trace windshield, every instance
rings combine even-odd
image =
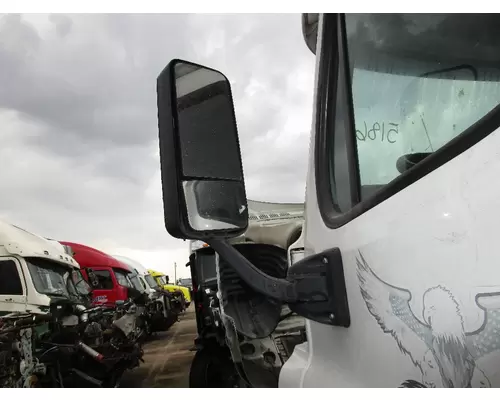
[[[141,286],[145,291],[149,289],[149,284],[148,286],[143,276],[138,275],[139,283],[140,281]]]
[[[91,291],[92,290],[90,286],[85,280],[80,270],[73,270],[72,273],[72,280],[75,287],[77,291],[80,295],[87,296]]]
[[[141,292],[145,291],[144,290],[144,288],[141,284],[137,275],[133,274],[128,274],[128,276],[127,276],[135,289]]]
[[[166,277],[165,276],[162,276],[158,277],[158,278],[162,285],[166,285],[167,284],[166,279]]]
[[[148,274],[144,276],[144,277],[146,281],[149,285],[151,288],[155,288],[159,287],[158,283],[155,280],[151,275]]]
[[[500,26],[495,15],[467,14],[346,14],[347,43],[351,74],[354,117],[361,182],[362,186],[385,185],[429,154],[435,152],[481,119],[500,103],[500,34]],[[401,163],[408,155],[422,155],[412,163]]]
[[[115,276],[117,281],[119,285],[126,287],[132,288],[134,287],[130,280],[128,279],[126,274],[116,269],[114,269]]]
[[[71,278],[71,273],[70,269],[50,260],[35,258],[26,258],[27,265],[36,290],[41,294],[54,295],[60,295],[68,297],[78,297],[78,293]]]

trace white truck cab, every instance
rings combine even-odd
[[[124,263],[136,273],[136,276],[148,297],[152,302],[149,309],[155,314],[151,325],[154,330],[167,330],[177,319],[172,317],[172,307],[169,296],[165,295],[165,293],[148,271],[141,263],[128,257],[119,255],[113,255],[114,258]]]
[[[151,298],[156,292],[155,288],[157,285],[145,267],[137,261],[125,256],[117,255],[113,255],[111,256],[127,265],[132,269],[135,270],[138,279],[143,289],[148,295]]]
[[[79,280],[75,275],[79,275],[83,279],[80,273],[80,267],[70,254],[56,242],[31,233],[0,220],[0,314],[4,315],[13,312],[47,312],[51,298],[64,296],[77,299],[80,295]],[[88,288],[87,284],[82,280],[83,285]]]
[[[306,319],[307,343],[298,346],[280,372],[279,385],[285,387],[500,387],[500,270],[496,268],[500,197],[494,183],[500,172],[500,34],[499,18],[493,14],[318,14],[303,16],[303,31],[306,43],[317,59],[303,233],[301,239],[305,253],[290,265],[286,279],[273,279],[231,250],[228,240],[241,234],[249,224],[240,150],[230,85],[225,75],[189,87],[176,76],[186,61],[173,60],[160,75],[157,82],[160,144],[166,227],[170,234],[181,239],[202,240],[210,244],[252,289],[284,303]],[[191,226],[189,214],[202,215],[206,225]]]

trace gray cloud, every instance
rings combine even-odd
[[[50,22],[52,22],[55,26],[57,34],[62,38],[64,38],[71,32],[72,26],[72,19],[65,15],[55,14],[51,14],[48,18]]]
[[[303,201],[312,111],[314,59],[302,39],[299,15],[166,15],[156,14],[58,15],[5,15],[0,18],[0,118],[4,138],[8,139],[0,149],[2,193],[0,215],[10,221],[47,236],[113,248],[127,248],[149,251],[185,248],[185,243],[170,238],[164,229],[157,140],[156,77],[171,58],[182,58],[220,69],[232,82],[249,197],[262,200]]]

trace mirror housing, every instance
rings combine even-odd
[[[89,280],[89,284],[93,290],[94,289],[97,288],[99,283],[98,279],[92,268],[86,268],[86,272]]]
[[[230,84],[226,77],[218,71],[182,60],[172,60],[157,78],[157,98],[160,154],[165,226],[170,235],[179,239],[201,240],[209,245],[236,272],[240,279],[263,298],[270,301],[278,312],[278,304],[287,303],[292,311],[307,318],[323,324],[346,327],[350,327],[350,316],[342,260],[339,249],[335,248],[303,259],[290,267],[286,277],[274,277],[263,272],[225,240],[243,234],[248,228],[248,210],[239,142]],[[241,312],[248,314],[248,311],[232,308],[233,319]]]
[[[170,235],[180,239],[228,238],[238,236],[246,230],[248,225],[248,211],[240,149],[230,83],[222,73],[213,69],[181,60],[172,60],[161,73],[157,80],[157,95],[159,138],[165,224]]]

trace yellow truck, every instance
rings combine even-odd
[[[169,277],[165,274],[161,272],[150,269],[148,269],[149,274],[153,277],[160,286],[166,290],[173,293],[173,292],[180,291],[183,293],[185,302],[186,308],[190,305],[191,301],[191,297],[189,288],[169,283]]]

